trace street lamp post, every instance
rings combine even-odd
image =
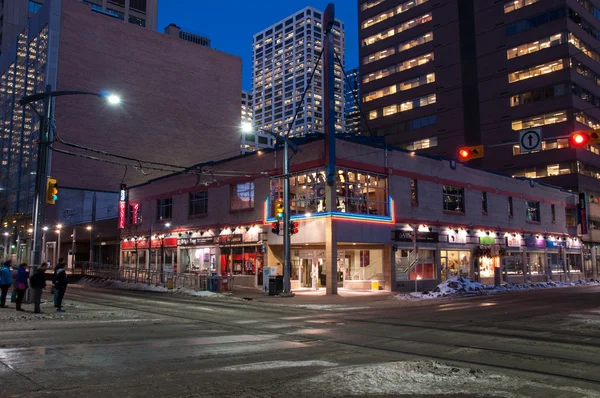
[[[33,213],[33,244],[32,257],[33,265],[37,266],[41,264],[42,243],[41,239],[42,231],[42,224],[45,218],[45,209],[46,183],[48,175],[48,160],[49,146],[51,142],[50,123],[52,116],[52,100],[54,97],[71,95],[90,95],[105,98],[112,105],[120,104],[120,96],[81,91],[52,91],[52,86],[47,84],[45,92],[36,93],[31,95],[25,96],[19,100],[19,104],[23,106],[42,100],[44,101],[43,112],[40,116],[40,134],[38,146],[38,155],[36,171],[35,197]]]
[[[89,261],[90,263],[93,262],[93,254],[94,250],[92,245],[93,243],[93,237],[94,231],[92,226],[88,226],[87,225],[86,230],[90,232],[90,238]]]
[[[54,259],[54,264],[55,266],[58,262],[58,260],[61,256],[61,251],[60,253],[61,245],[61,234],[62,224],[57,224],[56,228],[56,233],[58,234],[57,241],[57,250],[56,255]]]
[[[46,232],[48,231],[48,227],[47,226],[43,226],[45,227],[42,227],[42,247],[41,260],[42,262],[46,261]],[[34,266],[35,268],[36,264],[34,261]]]

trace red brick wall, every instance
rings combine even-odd
[[[60,97],[56,101],[56,125],[61,139],[128,156],[186,166],[218,158],[218,153],[228,157],[239,153],[240,135],[238,128],[240,121],[241,59],[237,57],[90,12],[89,8],[73,0],[63,0],[60,36],[57,90],[110,91],[121,93],[124,102],[118,107],[111,107],[98,98],[87,96]],[[61,186],[117,191],[125,171],[124,167],[53,153],[52,175],[58,179]],[[130,167],[124,182],[130,186],[162,175],[157,170],[146,176]]]

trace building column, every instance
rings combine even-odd
[[[337,295],[337,234],[336,223],[331,217],[327,217],[326,222],[325,245],[326,247],[325,251],[326,271],[326,295]],[[327,189],[336,189],[329,186],[328,186]]]
[[[527,252],[526,246],[523,250],[522,255],[522,265],[524,281],[523,283],[528,283],[528,281],[531,282],[531,274],[530,269],[528,272]]]
[[[219,245],[215,245],[215,263],[216,268],[216,272],[218,276],[221,276],[221,249]],[[211,271],[211,272],[215,272],[215,271]]]
[[[591,254],[590,262],[591,262],[593,277],[596,280],[598,278],[597,261],[596,259],[597,251],[595,244],[592,243],[590,248]]]
[[[390,244],[385,244],[383,250],[382,263],[383,269],[384,285],[384,289],[388,291],[392,291],[393,281],[393,275],[395,274],[392,263],[393,263],[392,258],[392,249]]]

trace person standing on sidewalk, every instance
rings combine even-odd
[[[17,272],[16,285],[15,283],[16,291],[16,311],[24,311],[22,308],[22,304],[28,285],[29,274],[27,271],[27,263],[21,263]]]
[[[3,264],[2,268],[0,270],[0,308],[7,308],[6,303],[6,299],[8,291],[12,284],[13,280],[10,267],[11,267],[11,260],[6,260]]]
[[[30,286],[33,292],[34,313],[42,313],[40,308],[42,292],[46,285],[45,272],[48,264],[44,262],[34,273],[30,278]]]
[[[62,300],[63,300],[67,285],[67,278],[64,261],[63,263],[61,258],[56,267],[54,274],[53,282],[55,290],[55,300],[54,304],[57,308],[57,312],[65,312],[62,308]]]

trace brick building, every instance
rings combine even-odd
[[[514,282],[591,277],[599,271],[583,257],[581,240],[577,233],[576,207],[577,195],[535,182],[493,174],[442,159],[425,157],[356,137],[338,138],[336,212],[325,212],[324,139],[315,137],[300,140],[302,152],[295,155],[291,167],[291,218],[299,223],[299,233],[292,236],[292,289],[316,288],[324,285],[328,265],[324,262],[326,217],[333,217],[337,230],[339,284],[347,289],[365,290],[377,285],[387,290],[414,288],[414,279],[419,279],[420,288],[431,287],[447,278],[458,275],[474,277],[486,282],[493,280],[494,268],[504,266],[506,279]],[[198,185],[196,175],[178,174],[159,178],[129,189],[129,224],[123,231],[121,246],[121,266],[143,269],[173,268],[176,272],[234,274],[235,284],[261,287],[263,267],[274,267],[282,274],[283,251],[282,236],[273,234],[274,203],[282,194],[282,150],[243,155],[203,165],[212,177]]]
[[[56,133],[64,141],[143,160],[186,166],[239,153],[239,97],[241,90],[241,58],[171,36],[153,31],[90,11],[90,6],[74,0],[52,0],[46,2],[31,19],[19,38],[0,58],[0,119],[3,127],[0,144],[2,160],[0,176],[5,208],[8,215],[20,214],[21,219],[27,220],[33,208],[39,119],[33,109],[14,104],[24,95],[42,91],[48,83],[54,90],[78,90],[94,92],[115,92],[123,98],[120,107],[111,107],[94,96],[69,96],[56,98],[53,107]],[[90,192],[97,192],[97,217],[116,220],[119,183],[134,185],[166,173],[129,162],[129,167],[80,158],[52,151],[48,174],[58,180],[60,191],[58,203],[48,209],[46,223],[70,225],[90,222]],[[54,143],[54,148],[106,158],[100,155]],[[27,227],[17,232],[9,220],[4,226],[16,237],[20,234],[25,240]],[[39,113],[43,104],[35,104]]]

